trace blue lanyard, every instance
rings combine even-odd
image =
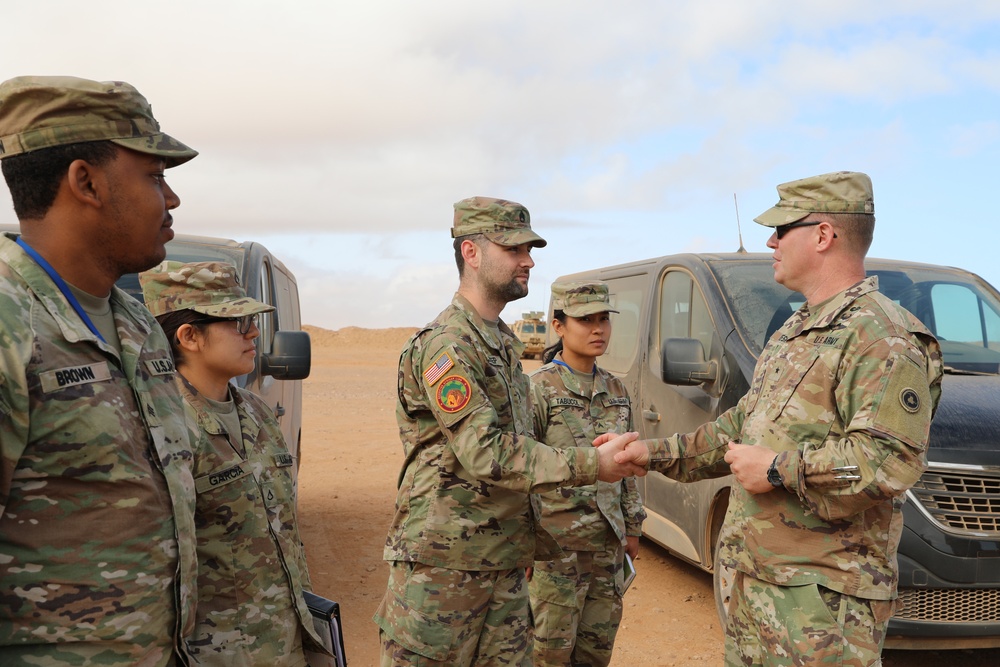
[[[104,338],[97,329],[72,292],[67,284],[49,263],[31,247],[18,236],[16,242],[47,274],[57,286],[63,295],[91,332],[95,334],[102,342],[106,342]]]
[[[573,372],[577,372],[563,361],[553,358],[552,363],[562,366],[568,369]],[[592,375],[596,377],[596,369],[597,367],[595,362],[594,370],[592,371]]]

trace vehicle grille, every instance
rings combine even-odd
[[[899,606],[895,614],[895,618],[917,621],[928,621],[944,623],[996,623],[1000,616],[1000,589],[901,589],[899,591]]]
[[[967,471],[931,466],[911,489],[912,495],[923,507],[929,515],[945,529],[973,534],[1000,537],[1000,474],[992,474],[980,471]]]

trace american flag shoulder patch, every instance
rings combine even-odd
[[[455,365],[453,361],[447,352],[443,352],[433,364],[423,372],[423,376],[428,386],[432,386],[450,369]]]

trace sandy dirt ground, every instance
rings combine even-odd
[[[312,373],[304,384],[304,418],[299,489],[299,519],[307,551],[314,590],[341,603],[348,663],[352,667],[378,666],[377,627],[370,621],[384,590],[388,569],[381,557],[386,532],[392,516],[397,478],[402,457],[394,415],[397,355],[413,329],[372,330],[349,328],[333,331],[306,327],[313,339]],[[715,610],[711,577],[643,538],[637,569],[638,577],[626,595],[623,621],[611,667],[656,667],[722,664],[722,635]],[[883,662],[887,667],[955,665],[983,667],[1000,665],[1000,649],[935,651],[886,651]],[[525,361],[525,368],[535,368],[539,362]]]

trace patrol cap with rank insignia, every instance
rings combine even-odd
[[[530,216],[526,208],[521,204],[507,200],[478,196],[461,200],[454,204],[454,220],[451,236],[455,238],[481,233],[494,243],[505,246],[515,246],[527,243],[535,247],[544,247],[548,243],[530,228]]]
[[[608,285],[603,282],[591,281],[593,282],[558,282],[552,284],[552,304],[553,310],[560,310],[566,315],[573,317],[582,317],[593,314],[607,312],[618,313],[619,311],[611,308],[609,289]]]
[[[801,220],[813,213],[849,213],[874,214],[873,188],[870,177],[864,173],[841,171],[806,178],[778,185],[779,202],[753,220],[766,227],[778,227]]]

